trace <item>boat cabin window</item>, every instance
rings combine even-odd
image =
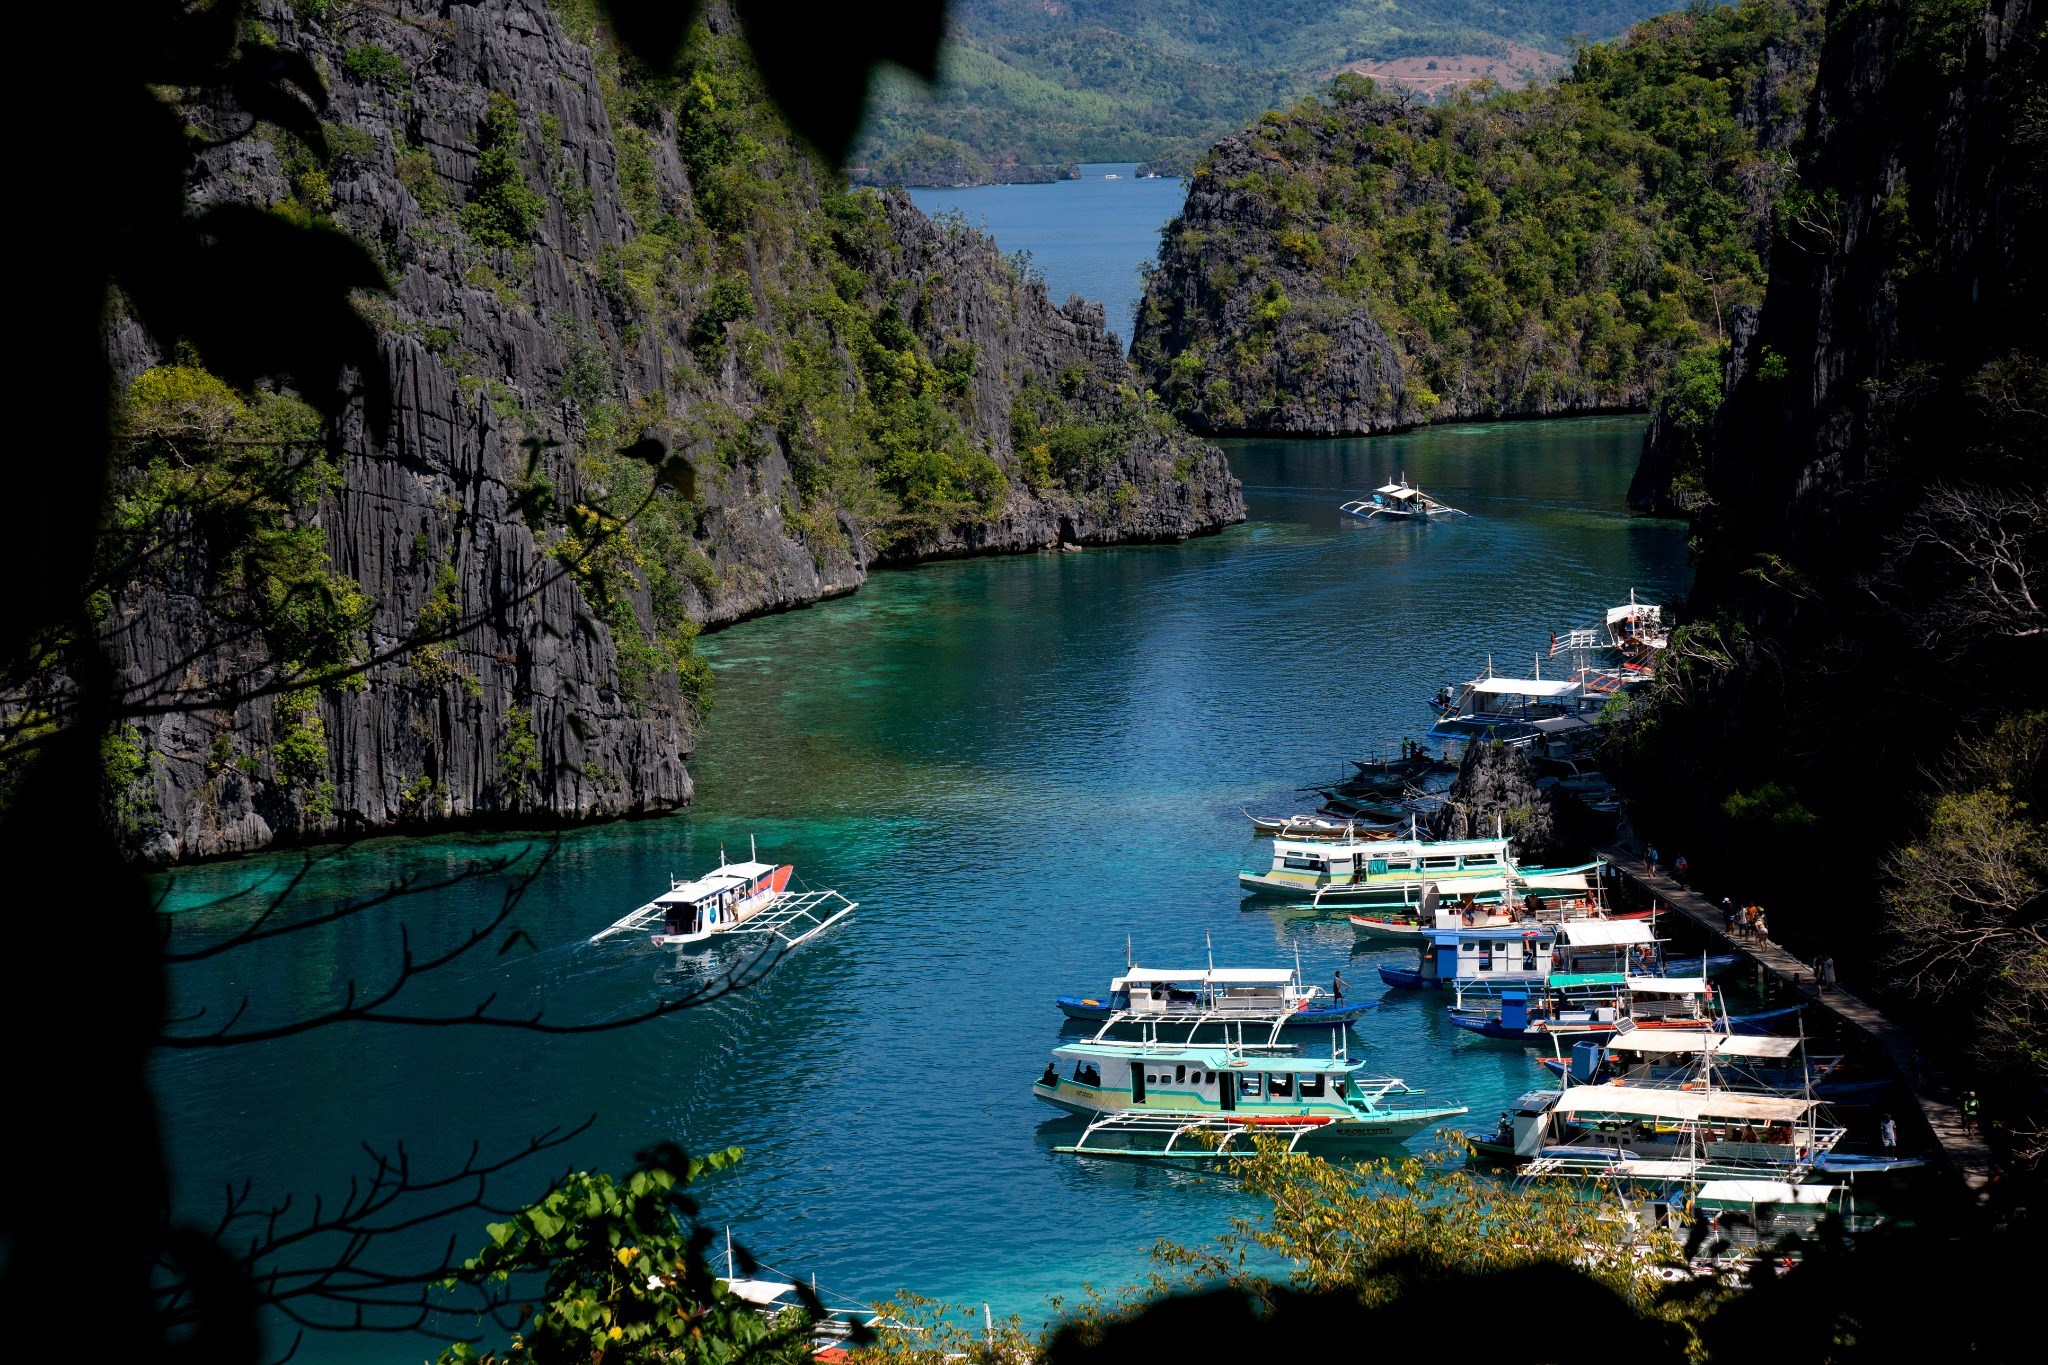
[[[1466,868],[1489,867],[1496,866],[1498,862],[1497,855],[1489,853],[1468,855],[1463,859],[1463,864]]]
[[[1271,1097],[1277,1099],[1291,1098],[1293,1093],[1293,1077],[1289,1074],[1275,1074],[1268,1077],[1268,1092]]]
[[[1238,1077],[1239,1093],[1244,1096],[1255,1098],[1261,1094],[1261,1077],[1256,1074],[1245,1074]]]
[[[1290,853],[1284,856],[1283,865],[1288,868],[1321,871],[1325,865],[1324,859],[1315,855]]]
[[[1331,1094],[1340,1099],[1345,1098],[1347,1094],[1347,1082],[1345,1078],[1339,1076],[1331,1078]]]
[[[1457,857],[1450,855],[1439,855],[1422,858],[1421,863],[1422,870],[1443,870],[1454,869],[1457,865]]]
[[[1075,1083],[1095,1087],[1100,1087],[1100,1074],[1098,1069],[1094,1064],[1083,1061],[1076,1061],[1073,1071],[1073,1078]]]
[[[1384,869],[1391,872],[1403,872],[1412,870],[1413,864],[1411,860],[1405,858],[1395,859],[1391,858],[1384,861]]]
[[[1187,1069],[1185,1065],[1177,1065],[1175,1069],[1175,1083],[1184,1083],[1187,1078]]]
[[[1303,1100],[1321,1098],[1325,1093],[1325,1076],[1319,1072],[1299,1076],[1299,1095]]]

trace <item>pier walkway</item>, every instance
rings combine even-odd
[[[1620,847],[1599,850],[1599,856],[1652,895],[1662,905],[1687,917],[1788,984],[1793,990],[1850,1023],[1882,1045],[1914,1099],[1942,1155],[1981,1199],[1989,1187],[1992,1155],[1980,1132],[1965,1132],[1958,1095],[1936,1067],[1920,1055],[1910,1035],[1871,1004],[1838,986],[1821,993],[1813,968],[1774,943],[1731,937],[1726,931],[1718,905],[1685,888],[1662,870],[1652,871],[1643,860]]]

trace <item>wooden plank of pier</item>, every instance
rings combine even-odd
[[[1814,969],[1775,943],[1733,938],[1725,930],[1721,908],[1619,847],[1602,850],[1600,856],[1654,896],[1661,905],[1682,914],[1790,985],[1794,990],[1863,1031],[1886,1049],[1903,1084],[1908,1087],[1942,1156],[1981,1198],[1989,1188],[1992,1156],[1980,1133],[1964,1129],[1958,1095],[1943,1075],[1921,1056],[1910,1035],[1873,1005],[1839,986],[1819,992]]]

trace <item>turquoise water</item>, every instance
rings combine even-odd
[[[1110,328],[1128,346],[1143,286],[1141,269],[1156,258],[1161,227],[1182,208],[1186,183],[1175,178],[1135,179],[1132,163],[1092,163],[1079,166],[1082,179],[1049,184],[910,190],[911,199],[928,214],[958,211],[972,225],[988,231],[1005,251],[1029,250],[1055,304],[1074,294],[1104,303]]]
[[[1207,1240],[1241,1203],[1203,1174],[1056,1156],[1049,1148],[1072,1135],[1028,1091],[1059,1034],[1056,993],[1103,988],[1131,943],[1144,963],[1199,963],[1207,936],[1225,965],[1302,964],[1319,981],[1341,965],[1356,991],[1379,989],[1343,921],[1242,905],[1232,873],[1258,853],[1238,811],[1304,808],[1296,789],[1423,728],[1429,692],[1496,659],[1507,668],[1634,589],[1668,600],[1688,582],[1682,527],[1618,512],[1640,438],[1636,420],[1452,428],[1374,441],[1233,443],[1251,522],[1185,545],[954,562],[879,576],[854,597],[738,626],[704,641],[718,669],[718,701],[694,762],[700,804],[686,815],[566,834],[513,917],[531,941],[497,954],[504,933],[404,997],[413,1010],[462,1009],[494,991],[507,1012],[542,1008],[563,1023],[635,1009],[686,983],[672,955],[628,942],[590,947],[583,938],[685,874],[758,846],[861,902],[860,910],[743,995],[624,1032],[573,1037],[349,1024],[249,1050],[165,1055],[157,1072],[186,1214],[206,1218],[225,1179],[252,1177],[257,1197],[338,1192],[364,1163],[359,1144],[405,1141],[421,1165],[459,1160],[472,1138],[501,1151],[536,1131],[597,1115],[592,1129],[506,1186],[502,1199],[531,1192],[567,1162],[619,1168],[653,1140],[746,1147],[743,1167],[702,1190],[709,1212],[770,1263],[866,1298],[905,1288],[1035,1314],[1048,1293],[1141,1276],[1155,1239]],[[402,917],[422,955],[492,915],[506,882],[489,877],[176,972],[177,1006],[221,1021],[247,995],[246,1026],[335,1005],[353,978],[369,988],[389,978]],[[1353,1054],[1484,1117],[1539,1076],[1527,1055],[1450,1029],[1435,1002],[1408,995],[1364,1016]],[[315,908],[406,873],[431,876],[524,841],[445,839],[369,843],[315,873],[299,904]],[[281,857],[189,870],[168,883],[182,947],[247,920],[247,903],[192,908],[299,865]],[[1335,507],[1399,469],[1473,518],[1412,528],[1343,520]],[[312,1360],[416,1360],[420,1344],[383,1338],[315,1338],[303,1350]],[[423,1230],[411,1246],[433,1255],[446,1231]]]

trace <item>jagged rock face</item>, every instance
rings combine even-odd
[[[987,510],[902,533],[804,484],[762,384],[778,363],[689,333],[706,272],[697,242],[678,243],[651,290],[621,285],[621,267],[646,231],[628,199],[638,193],[681,218],[695,197],[673,112],[636,129],[629,158],[595,58],[543,7],[511,0],[465,5],[393,0],[338,11],[330,28],[282,4],[259,11],[278,42],[305,52],[328,78],[342,149],[318,183],[333,221],[384,257],[395,293],[377,304],[394,417],[381,438],[355,419],[341,431],[341,488],[302,515],[324,531],[333,570],[354,580],[373,604],[362,687],[323,690],[312,713],[327,749],[317,776],[287,781],[276,751],[285,725],[261,640],[226,639],[198,606],[208,585],[161,575],[114,593],[108,643],[129,697],[216,695],[219,704],[143,716],[134,729],[147,758],[146,816],[128,831],[139,857],[165,863],[382,830],[471,822],[548,823],[663,811],[687,802],[695,707],[672,672],[623,673],[621,635],[670,611],[711,627],[855,590],[873,567],[938,556],[1189,536],[1243,519],[1242,494],[1217,451],[1156,420],[1133,420],[1120,447],[1064,480],[1025,479],[1010,444],[1010,407],[1019,384],[1065,385],[1079,418],[1125,414],[1132,380],[1096,306],[1055,306],[981,235],[927,221],[900,195],[888,200],[851,303],[871,313],[893,303],[923,354],[972,347],[974,372],[950,419],[1002,475]],[[698,491],[661,550],[695,566],[668,574],[670,604],[654,601],[649,570],[633,574],[610,609],[561,555],[563,524],[532,512],[532,488],[545,485],[558,508],[604,502],[599,407],[636,415],[632,429],[665,438],[696,465]],[[512,98],[529,184],[545,184],[544,206],[518,253],[481,251],[455,222],[478,192],[479,134],[493,91]],[[301,204],[310,180],[279,146],[259,135],[210,155],[192,186],[195,199]],[[809,223],[766,223],[718,245],[748,262],[757,306]],[[408,647],[452,566],[464,623],[428,677]],[[818,213],[822,173],[800,157],[775,166],[800,213]],[[132,328],[118,327],[111,342],[123,380],[162,362]],[[256,678],[255,696],[223,687],[233,678]],[[359,59],[373,45],[403,69]],[[730,31],[731,16],[714,8],[712,30]]]
[[[1519,857],[1526,861],[1543,857],[1560,844],[1560,818],[1550,794],[1538,787],[1535,773],[1524,750],[1491,744],[1468,745],[1444,807],[1433,822],[1432,833],[1440,839],[1493,838],[1497,829],[1514,840]]]

